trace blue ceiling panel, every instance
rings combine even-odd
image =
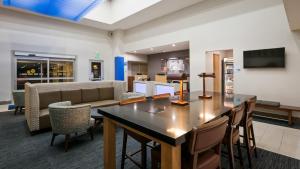
[[[36,13],[59,18],[66,19],[74,21],[78,21],[94,7],[99,4],[102,0],[3,0],[3,4],[4,6],[17,8],[30,11]]]

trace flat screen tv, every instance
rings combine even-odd
[[[244,55],[243,53],[244,59],[244,68],[284,68],[285,66],[285,49],[284,47],[282,48],[278,48],[266,49],[258,50],[244,51]]]

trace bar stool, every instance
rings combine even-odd
[[[225,136],[223,140],[223,144],[226,145],[228,152],[229,164],[231,169],[234,169],[235,167],[235,158],[233,150],[233,146],[236,145],[237,145],[238,153],[239,156],[238,156],[240,164],[243,168],[243,161],[242,156],[240,139],[239,130],[239,126],[243,117],[245,109],[244,103],[243,105],[237,107],[232,110],[230,116],[229,114],[229,119],[227,129]]]
[[[226,130],[228,122],[228,116],[223,117],[218,119],[202,125],[193,129],[189,138],[188,137],[186,148],[182,148],[182,169],[221,169],[221,146]],[[161,168],[161,146],[157,146],[151,150],[152,160],[152,169],[157,169]]]
[[[250,99],[252,100],[248,100],[246,106],[246,111],[245,111],[243,119],[241,123],[241,127],[243,128],[243,135],[239,136],[242,137],[244,139],[244,143],[246,147],[247,153],[248,158],[249,168],[252,168],[252,157],[253,151],[257,159],[257,154],[255,138],[254,134],[253,123],[253,112],[255,108],[256,100],[254,99]],[[252,144],[251,146],[251,142],[252,140]]]
[[[134,163],[137,166],[142,169],[146,169],[147,163],[146,164],[147,158],[147,144],[153,140],[151,140],[149,139],[134,133],[126,129],[124,129],[123,134],[122,156],[121,159],[121,169],[124,169],[125,161],[127,159],[128,159]],[[128,136],[132,137],[135,140],[141,144],[141,149],[131,154],[127,154],[126,150],[127,148],[127,142]],[[145,97],[135,97],[137,98],[132,98],[124,100],[121,101],[120,104],[121,105],[133,104],[134,103],[147,101]],[[140,163],[135,161],[132,157],[133,156],[137,154],[137,153],[141,152],[141,161]]]

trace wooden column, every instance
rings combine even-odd
[[[115,137],[116,126],[113,122],[113,121],[108,118],[104,117],[104,169],[116,169],[116,135]]]
[[[173,146],[166,143],[161,143],[161,169],[181,169],[181,145]]]

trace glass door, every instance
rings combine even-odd
[[[16,70],[17,75],[16,76],[17,78],[16,83],[16,87],[19,91],[19,89],[24,89],[24,85],[26,82],[35,83],[46,83],[47,81],[48,72],[47,69],[47,60],[27,59],[17,59]]]
[[[16,83],[15,88],[19,90],[24,89],[24,86],[26,82],[33,83],[43,83],[64,82],[73,82],[75,79],[74,67],[74,63],[75,61],[71,59],[64,59],[42,58],[35,58],[17,57],[16,60]]]
[[[70,82],[74,81],[74,72],[73,68],[74,64],[74,61],[66,60],[50,60],[49,63],[49,77],[50,83],[55,82]]]

